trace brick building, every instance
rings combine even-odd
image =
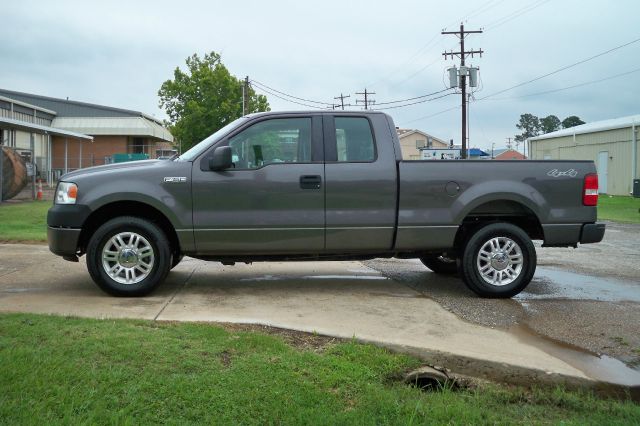
[[[39,177],[51,182],[67,171],[111,162],[113,155],[121,153],[136,154],[145,154],[150,158],[166,157],[175,153],[172,136],[159,120],[141,112],[70,100],[0,89],[0,143],[23,151],[29,155],[33,155]]]

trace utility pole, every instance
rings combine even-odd
[[[243,83],[242,88],[242,116],[246,116],[249,104],[248,100],[249,92],[249,78],[250,77],[246,76]]]
[[[350,95],[344,96],[341,92],[340,96],[336,97],[334,97],[335,100],[339,99],[340,101],[340,105],[342,110],[344,110],[345,105],[344,103],[344,99],[350,97]],[[349,106],[349,104],[346,105]],[[366,93],[366,88],[365,91]]]
[[[375,95],[375,92],[368,92],[366,88],[365,88],[364,92],[357,92],[354,94],[359,95],[364,95],[364,100],[357,99],[355,104],[362,103],[364,104],[364,109],[367,110],[369,105],[374,104],[375,104],[375,100],[369,100],[369,96],[371,95]]]
[[[507,138],[507,147],[510,151],[512,148],[511,137],[507,137],[506,140]]]
[[[460,84],[462,95],[462,145],[461,156],[463,159],[467,158],[467,107],[466,78],[468,74],[468,69],[465,65],[465,58],[469,55],[474,58],[474,54],[479,54],[481,58],[483,52],[482,49],[465,51],[464,41],[467,34],[476,33],[482,33],[482,30],[464,30],[464,24],[461,23],[459,31],[452,32],[442,31],[441,34],[446,35],[452,34],[457,36],[460,40],[460,52],[444,52],[443,55],[447,60],[449,55],[453,58],[455,56],[460,58]]]

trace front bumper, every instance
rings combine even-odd
[[[55,204],[48,210],[47,217],[47,223],[50,227],[81,228],[91,213],[91,209],[85,205],[79,204],[65,205]]]
[[[81,229],[54,227],[49,226],[47,232],[48,245],[51,252],[57,255],[65,257],[74,257],[78,250],[78,245]]]
[[[48,227],[47,234],[50,251],[69,260],[77,259],[78,245],[80,237],[81,229],[91,212],[88,206],[80,204],[66,205],[54,204],[49,210],[47,216],[47,221]]]
[[[605,231],[606,225],[603,223],[595,223],[591,224],[587,224],[583,225],[580,240],[580,244],[595,243],[602,241]]]

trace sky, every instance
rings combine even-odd
[[[494,94],[640,38],[640,0],[483,0],[451,2],[433,1],[344,1],[324,0],[320,2],[274,0],[266,1],[112,1],[108,2],[3,0],[0,34],[0,88],[138,110],[163,119],[167,117],[158,104],[158,89],[192,53],[218,52],[230,72],[240,78],[246,76],[266,86],[297,97],[329,104],[340,94],[351,95],[346,101],[352,104],[365,88],[372,93],[379,108],[406,104],[412,101],[381,105],[386,102],[414,98],[446,89],[445,70],[460,61],[443,58],[442,52],[460,48],[454,35],[440,35],[441,30],[456,31],[462,21],[468,30],[483,29],[483,33],[467,35],[465,48],[483,49],[483,57],[467,58],[467,64],[479,67],[481,84],[474,92],[469,111],[469,145],[486,149],[504,147],[507,138],[519,133],[515,126],[523,112],[543,117],[552,113],[562,119],[573,114],[589,122],[640,113],[640,41],[576,66],[494,96]],[[439,138],[460,144],[461,132],[460,94],[387,110],[399,127],[419,129]],[[272,110],[296,110],[309,108],[266,94]],[[361,104],[347,109],[362,109]]]

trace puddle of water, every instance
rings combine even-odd
[[[283,277],[272,275],[265,275],[263,276],[246,278],[242,278],[238,280],[241,281],[274,281],[286,279]]]
[[[409,294],[405,293],[400,293],[380,292],[371,292],[367,293],[371,296],[380,297],[387,297],[408,298],[423,298],[428,299],[428,297],[418,293],[413,293]]]
[[[634,387],[637,394],[640,389],[640,371],[631,368],[622,362],[614,358],[604,355],[598,355],[564,342],[554,340],[538,333],[526,325],[519,324],[507,330],[520,340],[526,343],[530,344],[578,369],[594,380],[606,383]]]
[[[358,274],[367,274],[374,275],[378,273],[369,269],[363,268],[359,269],[347,269],[347,272]]]
[[[383,276],[375,275],[313,275],[309,276],[304,276],[300,278],[305,279],[345,279],[350,280],[348,279],[355,280],[388,280],[389,278]]]
[[[313,275],[298,277],[286,277],[274,275],[267,275],[255,277],[248,277],[239,279],[239,281],[245,282],[262,281],[273,281],[295,279],[302,279],[306,280],[315,279],[329,279],[352,280],[387,280],[388,278],[383,276],[377,275],[359,275]]]
[[[0,292],[7,293],[14,293],[35,292],[48,290],[45,288],[6,288],[8,289],[4,289],[0,290]]]
[[[640,282],[623,281],[615,279],[589,276],[552,268],[538,267],[532,283],[521,293],[513,298],[517,300],[556,299],[567,299],[613,301],[625,301],[640,302]]]

